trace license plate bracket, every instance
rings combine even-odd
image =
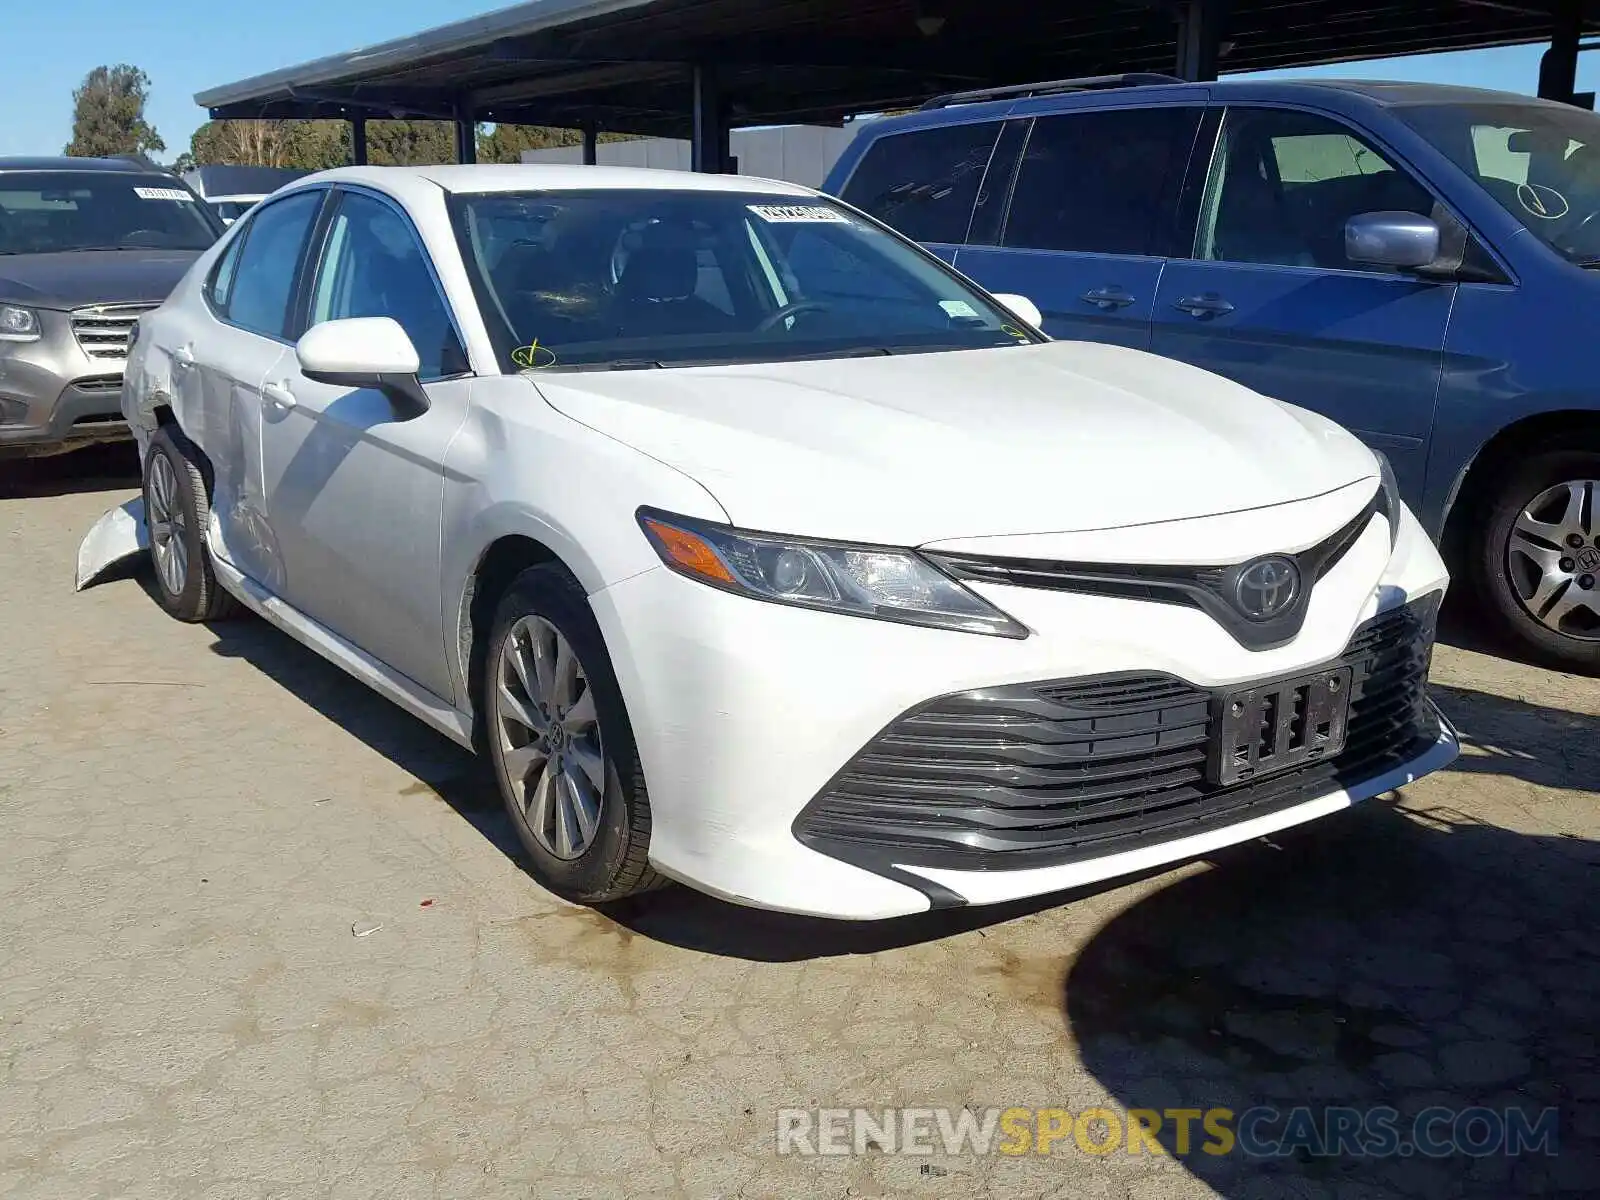
[[[1274,681],[1225,694],[1218,703],[1207,764],[1207,778],[1216,786],[1230,786],[1289,770],[1338,754],[1345,746],[1353,670],[1347,665],[1290,679]]]

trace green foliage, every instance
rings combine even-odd
[[[67,156],[98,157],[163,151],[166,147],[156,130],[146,122],[144,112],[151,81],[142,69],[126,64],[94,67],[74,94],[73,139],[64,149]]]

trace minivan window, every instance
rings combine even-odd
[[[965,241],[978,191],[1000,128],[1000,122],[981,122],[889,135],[873,142],[848,180],[841,198],[919,242],[957,244]]]
[[[1189,107],[1157,107],[1142,109],[1087,111],[1038,118],[1028,139],[1015,186],[1002,244],[1033,249],[1140,255],[1156,253],[1174,182],[1186,165],[1201,110]]]
[[[1236,107],[1227,110],[1221,139],[1201,209],[1194,257],[1221,261],[1383,272],[1391,269],[1352,262],[1345,253],[1345,227],[1349,218],[1366,212],[1405,211],[1430,216],[1436,201],[1426,188],[1351,131],[1333,120],[1301,111]]]
[[[227,308],[228,320],[248,330],[276,338],[284,337],[288,321],[289,301],[304,244],[326,193],[320,189],[295,194],[256,211],[242,235],[246,239],[234,276]]]
[[[1522,103],[1418,105],[1396,109],[1405,121],[1481,185],[1492,198],[1539,239],[1570,260],[1589,267],[1600,266],[1600,115],[1565,105]]]
[[[46,172],[8,171],[0,175],[0,255],[41,254],[149,249],[170,250],[204,250],[215,242],[221,227],[184,183],[171,176],[151,173],[79,170]]]

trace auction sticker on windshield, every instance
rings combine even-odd
[[[135,187],[134,192],[138,197],[148,200],[158,200],[184,202],[191,200],[190,194],[180,189],[141,187]]]
[[[769,223],[808,222],[823,222],[848,223],[847,218],[842,214],[826,206],[798,205],[749,205],[749,211]]]

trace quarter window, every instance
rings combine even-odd
[[[362,193],[344,193],[332,222],[312,298],[310,325],[337,319],[390,316],[407,332],[420,357],[419,377],[428,381],[465,371],[465,359],[444,302],[433,279],[423,250],[407,221],[388,204]]]
[[[1429,191],[1357,135],[1325,117],[1285,110],[1237,108],[1228,111],[1197,229],[1195,257],[1209,260],[1384,272],[1389,268],[1351,262],[1345,255],[1344,230],[1349,217],[1375,211],[1404,211],[1433,216],[1436,202]]]
[[[214,309],[221,313],[226,313],[238,263],[245,239],[242,235],[233,239],[215,266],[207,283],[206,292]]]
[[[873,142],[844,188],[843,199],[919,242],[959,244],[965,241],[977,197],[1000,127],[998,121],[951,126],[887,136]]]
[[[1017,179],[1002,244],[1035,249],[1130,255],[1160,254],[1177,182],[1186,164],[1199,120],[1198,108],[1158,107],[1143,109],[1088,111],[1038,118],[1028,140]]]
[[[321,189],[296,193],[261,209],[250,221],[235,268],[231,269],[226,311],[229,321],[250,331],[277,338],[286,336],[289,302],[307,237],[325,195]]]

